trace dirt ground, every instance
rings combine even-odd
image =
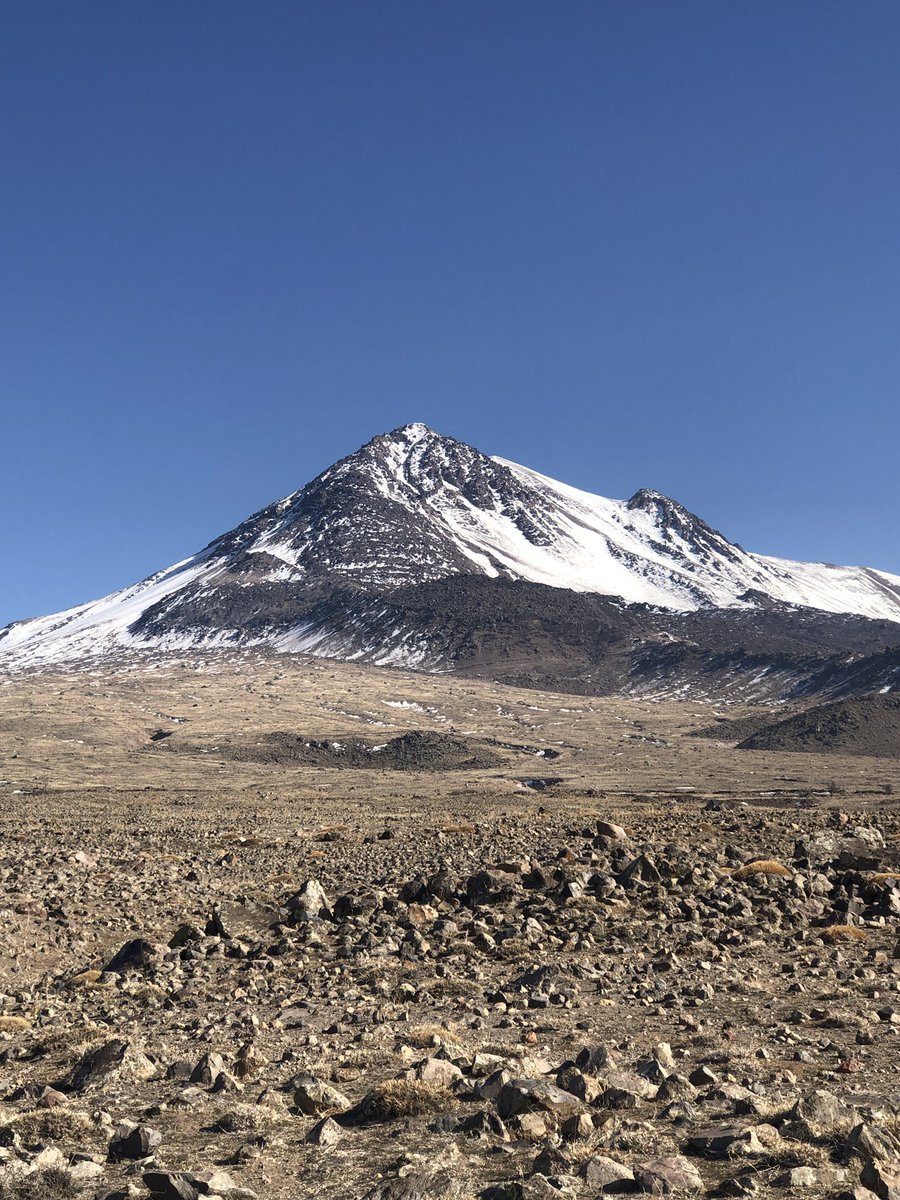
[[[603,700],[316,660],[223,655],[0,680],[0,907],[0,1196],[247,1195],[276,1199],[600,1196],[606,1161],[629,1174],[626,1191],[664,1192],[656,1160],[676,1162],[686,1195],[799,1194],[800,1168],[814,1172],[802,1195],[837,1196],[881,1168],[900,1120],[900,982],[894,888],[900,832],[900,762],[894,759],[747,751],[691,732],[750,711],[704,703]],[[382,746],[413,732],[416,747],[456,747],[396,769],[339,756],[270,754],[272,745]],[[117,1039],[128,1045],[112,1068],[91,1067],[90,1054]],[[154,1133],[130,1158],[109,1150],[134,1127]],[[837,1098],[830,1122],[808,1110],[817,1088]],[[860,1146],[859,1124],[884,1136],[877,1153]],[[723,1151],[704,1141],[711,1127],[733,1131]],[[740,870],[763,860],[781,869]]]

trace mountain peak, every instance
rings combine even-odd
[[[300,490],[254,514],[190,559],[103,600],[52,616],[19,623],[0,633],[0,661],[59,661],[96,653],[102,647],[262,644],[310,648],[312,612],[338,594],[352,597],[351,605],[454,576],[475,576],[543,584],[671,610],[759,607],[773,601],[900,622],[900,578],[874,571],[777,560],[747,553],[665,494],[643,487],[627,501],[610,500],[571,487],[435,431],[422,422],[410,422],[378,436],[332,466]]]
[[[411,422],[397,427],[383,436],[390,440],[418,441],[426,437],[441,437],[435,431],[422,422]]]
[[[679,503],[661,492],[648,488],[641,488],[625,503],[629,511],[639,510],[643,511],[666,510],[684,512],[688,511]]]

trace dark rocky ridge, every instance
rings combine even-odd
[[[211,747],[200,747],[191,742],[173,738],[154,747],[154,753],[213,753],[216,758],[239,762],[258,762],[288,766],[295,765],[357,769],[424,771],[471,770],[488,769],[502,765],[504,759],[486,747],[470,740],[426,730],[412,731],[379,744],[359,739],[341,739],[313,738],[282,731],[251,737],[229,736]]]
[[[865,755],[879,757],[900,757],[900,694],[848,699],[817,706],[783,720],[770,723],[739,743],[738,749]]]
[[[172,597],[149,610],[133,628],[140,636],[160,638],[188,627],[199,630],[233,629],[236,644],[245,636],[273,629],[286,633],[301,623],[324,641],[335,643],[362,661],[378,661],[394,650],[416,647],[429,664],[441,669],[493,678],[506,683],[598,695],[671,693],[688,686],[692,695],[784,701],[866,693],[900,684],[900,645],[894,623],[773,605],[767,611],[730,609],[677,614],[595,595],[524,582],[473,576],[456,576],[371,595],[346,587],[334,591],[298,590],[290,583],[268,583]]]

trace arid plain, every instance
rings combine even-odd
[[[897,917],[900,912],[900,759],[741,751],[695,732],[749,710],[688,701],[659,703],[567,695],[313,659],[225,654],[125,660],[97,671],[11,675],[0,681],[0,792],[3,835],[0,1196],[294,1197],[516,1199],[617,1194],[866,1196],[899,1194],[900,1012]]]

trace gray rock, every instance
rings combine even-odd
[[[525,1112],[537,1109],[550,1113],[562,1119],[573,1116],[586,1111],[586,1106],[579,1098],[547,1081],[538,1079],[514,1079],[503,1086],[497,1097],[496,1104],[499,1115],[504,1119]]]
[[[900,1160],[872,1160],[865,1163],[860,1178],[860,1182],[871,1190],[882,1200],[900,1200]]]
[[[850,1174],[846,1168],[835,1166],[800,1166],[791,1169],[774,1179],[774,1186],[794,1190],[820,1189],[833,1187],[849,1182]]]
[[[143,1181],[153,1200],[199,1200],[200,1192],[187,1174],[172,1172],[151,1171],[143,1173]]]
[[[202,1056],[191,1073],[190,1082],[207,1087],[212,1086],[220,1074],[226,1071],[226,1064],[221,1055],[214,1051],[210,1051]]]
[[[639,1191],[653,1195],[669,1195],[698,1193],[703,1190],[703,1180],[696,1168],[689,1160],[679,1155],[675,1155],[647,1160],[635,1169],[634,1175]]]
[[[332,1117],[325,1117],[314,1125],[307,1134],[304,1140],[310,1144],[326,1147],[334,1146],[346,1136],[346,1131]]]
[[[159,948],[150,942],[140,938],[126,942],[104,967],[102,971],[119,973],[131,970],[141,970],[157,962],[159,958]]]
[[[316,879],[308,879],[288,902],[288,907],[296,917],[305,918],[329,918],[332,913],[332,906],[321,884]]]
[[[618,841],[625,841],[629,840],[629,836],[626,830],[620,825],[613,823],[600,820],[596,825],[596,833],[598,837],[603,837]]]
[[[612,1193],[628,1190],[636,1185],[633,1171],[625,1165],[603,1155],[595,1155],[582,1164],[580,1173],[584,1180],[593,1188],[597,1188],[603,1193]]]
[[[128,1040],[113,1039],[86,1053],[75,1067],[68,1080],[68,1086],[72,1091],[80,1092],[105,1083],[114,1078],[151,1079],[157,1070],[147,1057]]]
[[[109,1146],[108,1154],[111,1161],[135,1160],[147,1157],[162,1141],[161,1133],[145,1125],[129,1123],[121,1125],[117,1128]]]
[[[597,1100],[598,1106],[602,1108],[619,1108],[630,1109],[638,1107],[642,1103],[652,1101],[657,1096],[658,1086],[645,1077],[634,1072],[614,1071],[606,1074],[603,1081],[605,1085]]]
[[[847,1140],[847,1149],[849,1153],[863,1159],[872,1159],[885,1160],[900,1159],[900,1138],[889,1130],[876,1125],[860,1123],[851,1130]]]
[[[776,1129],[769,1125],[752,1126],[714,1127],[700,1132],[691,1137],[689,1141],[690,1147],[699,1153],[712,1158],[735,1158],[766,1154],[781,1140]]]
[[[295,1078],[294,1083],[293,1100],[296,1107],[305,1115],[319,1115],[334,1110],[344,1111],[350,1108],[350,1101],[342,1092],[315,1076],[308,1075]]]
[[[856,1111],[832,1093],[824,1089],[817,1089],[797,1102],[791,1112],[790,1117],[797,1125],[797,1131],[808,1138],[816,1138],[838,1133],[847,1133],[858,1120]]]

